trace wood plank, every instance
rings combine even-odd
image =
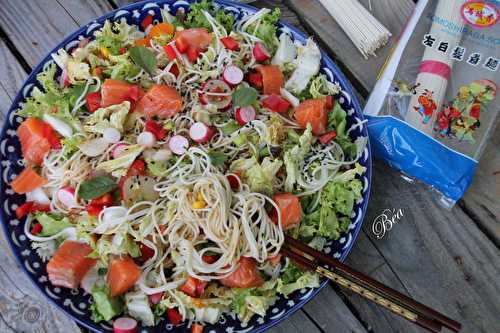
[[[373,191],[364,229],[384,259],[412,297],[462,322],[465,332],[485,332],[500,331],[500,323],[497,319],[500,300],[496,295],[500,287],[500,258],[498,248],[484,235],[464,212],[457,206],[450,213],[437,205],[425,187],[420,184],[410,185],[399,176],[398,172],[387,168],[380,161],[376,161],[373,182]],[[371,222],[386,208],[400,208],[404,210],[404,216],[383,239],[377,240],[371,232]]]
[[[405,23],[415,6],[412,0],[384,0],[372,1],[372,14],[381,22],[382,22],[393,35],[388,45],[378,51],[377,57],[370,57],[368,60],[364,59],[360,53],[338,24],[318,1],[300,0],[285,0],[285,3],[289,5],[302,19],[308,31],[313,33],[321,43],[320,44],[339,62],[343,63],[352,75],[351,79],[355,79],[363,88],[362,95],[371,90],[375,83],[377,74],[380,70]],[[363,0],[362,3],[368,8],[368,0]]]
[[[469,189],[458,204],[489,237],[500,249],[500,149],[500,122],[490,140],[491,140],[484,152],[479,164],[477,172]]]
[[[79,26],[85,25],[101,15],[105,14],[114,9],[107,0],[80,1],[74,0],[56,0],[67,12]]]
[[[0,85],[4,90],[10,99],[14,99],[23,82],[26,77],[26,73],[22,67],[19,63],[14,57],[3,41],[0,44],[0,57],[2,65],[0,72]],[[8,105],[4,105],[1,107],[5,108],[5,113],[10,105],[10,102]]]

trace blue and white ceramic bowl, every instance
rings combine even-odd
[[[33,71],[14,100],[3,127],[0,142],[0,157],[2,168],[2,177],[0,183],[1,220],[4,232],[17,259],[35,285],[54,303],[80,324],[96,332],[113,332],[109,323],[95,323],[91,320],[89,307],[91,300],[89,295],[78,289],[71,290],[52,286],[48,280],[45,265],[30,245],[30,242],[23,233],[23,220],[16,219],[15,209],[26,200],[23,196],[13,193],[8,185],[23,168],[23,164],[20,144],[16,136],[16,130],[22,120],[14,112],[37,84],[36,76],[52,59],[48,54]],[[250,322],[243,324],[232,314],[226,315],[215,325],[210,325],[205,328],[205,333],[220,332],[234,333],[239,332],[261,332],[275,325],[295,312],[311,299],[328,283],[325,279],[319,288],[299,290],[287,298],[281,297],[269,310],[265,317],[254,317]],[[80,38],[88,37],[93,39],[93,32],[101,27],[106,19],[113,20],[124,18],[130,23],[138,25],[148,15],[153,15],[155,19],[160,19],[160,8],[166,8],[173,14],[181,7],[187,10],[189,6],[189,1],[159,0],[136,3],[114,11],[87,24],[61,42],[51,53],[60,48],[71,49],[77,45]],[[328,243],[324,250],[328,254],[343,261],[348,255],[361,228],[369,197],[372,169],[370,148],[367,144],[359,162],[368,169],[362,179],[364,185],[362,201],[356,204],[348,232],[337,241]],[[330,81],[338,83],[342,89],[339,101],[348,114],[348,125],[362,122],[363,118],[362,111],[351,86],[342,73],[326,53],[322,52],[322,72],[326,74]],[[216,1],[216,3],[240,19],[257,11],[251,7],[226,1]],[[157,326],[140,328],[140,333],[155,332],[186,332],[186,326],[173,327],[166,319],[162,319]],[[279,30],[290,34],[293,39],[304,42],[306,37],[296,29],[282,22]],[[366,125],[363,124],[350,132],[351,138],[368,137]]]

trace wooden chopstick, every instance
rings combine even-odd
[[[285,243],[281,251],[282,254],[288,257],[302,267],[315,271],[321,275],[326,277],[338,284],[376,303],[432,332],[440,332],[442,326],[446,327],[456,332],[460,332],[461,324],[424,305],[395,290],[390,288],[375,280],[355,270],[335,259],[322,253],[287,235],[285,237]]]

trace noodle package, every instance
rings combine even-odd
[[[412,178],[420,180],[431,186],[440,195],[440,203],[449,208],[463,195],[471,182],[480,156],[495,128],[498,117],[498,101],[500,48],[499,1],[432,0],[419,2],[365,107],[365,113],[369,120],[369,131],[374,154]]]

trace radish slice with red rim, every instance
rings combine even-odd
[[[112,157],[116,159],[116,158],[120,157],[121,154],[125,151],[128,146],[127,144],[121,143],[115,146],[112,151]]]
[[[205,143],[209,141],[213,136],[215,133],[215,129],[212,127],[210,127],[201,122],[196,122],[190,127],[189,134],[192,140],[198,143]]]
[[[209,104],[213,105],[219,109],[223,109],[230,105],[232,99],[231,92],[231,87],[225,82],[221,80],[210,80],[203,85],[202,90],[200,97],[200,102],[204,104]]]
[[[114,333],[136,333],[137,331],[138,325],[136,320],[132,318],[126,317],[122,317],[117,319],[113,321],[113,327]]]
[[[66,208],[72,208],[78,206],[78,204],[75,195],[75,189],[72,187],[68,186],[66,187],[60,188],[57,192],[57,197],[58,201],[62,203]]]
[[[247,107],[242,107],[237,109],[235,112],[235,118],[238,123],[243,126],[244,125],[251,121],[255,120],[256,116],[256,112],[254,108],[251,106],[245,106]]]
[[[170,139],[168,143],[170,150],[174,153],[178,155],[181,155],[185,153],[189,147],[189,143],[188,139],[183,136],[179,135],[175,135],[170,138]]]
[[[244,78],[244,74],[242,70],[238,67],[234,65],[231,65],[227,66],[223,73],[223,77],[225,82],[232,86],[238,85],[238,84],[242,82]]]

